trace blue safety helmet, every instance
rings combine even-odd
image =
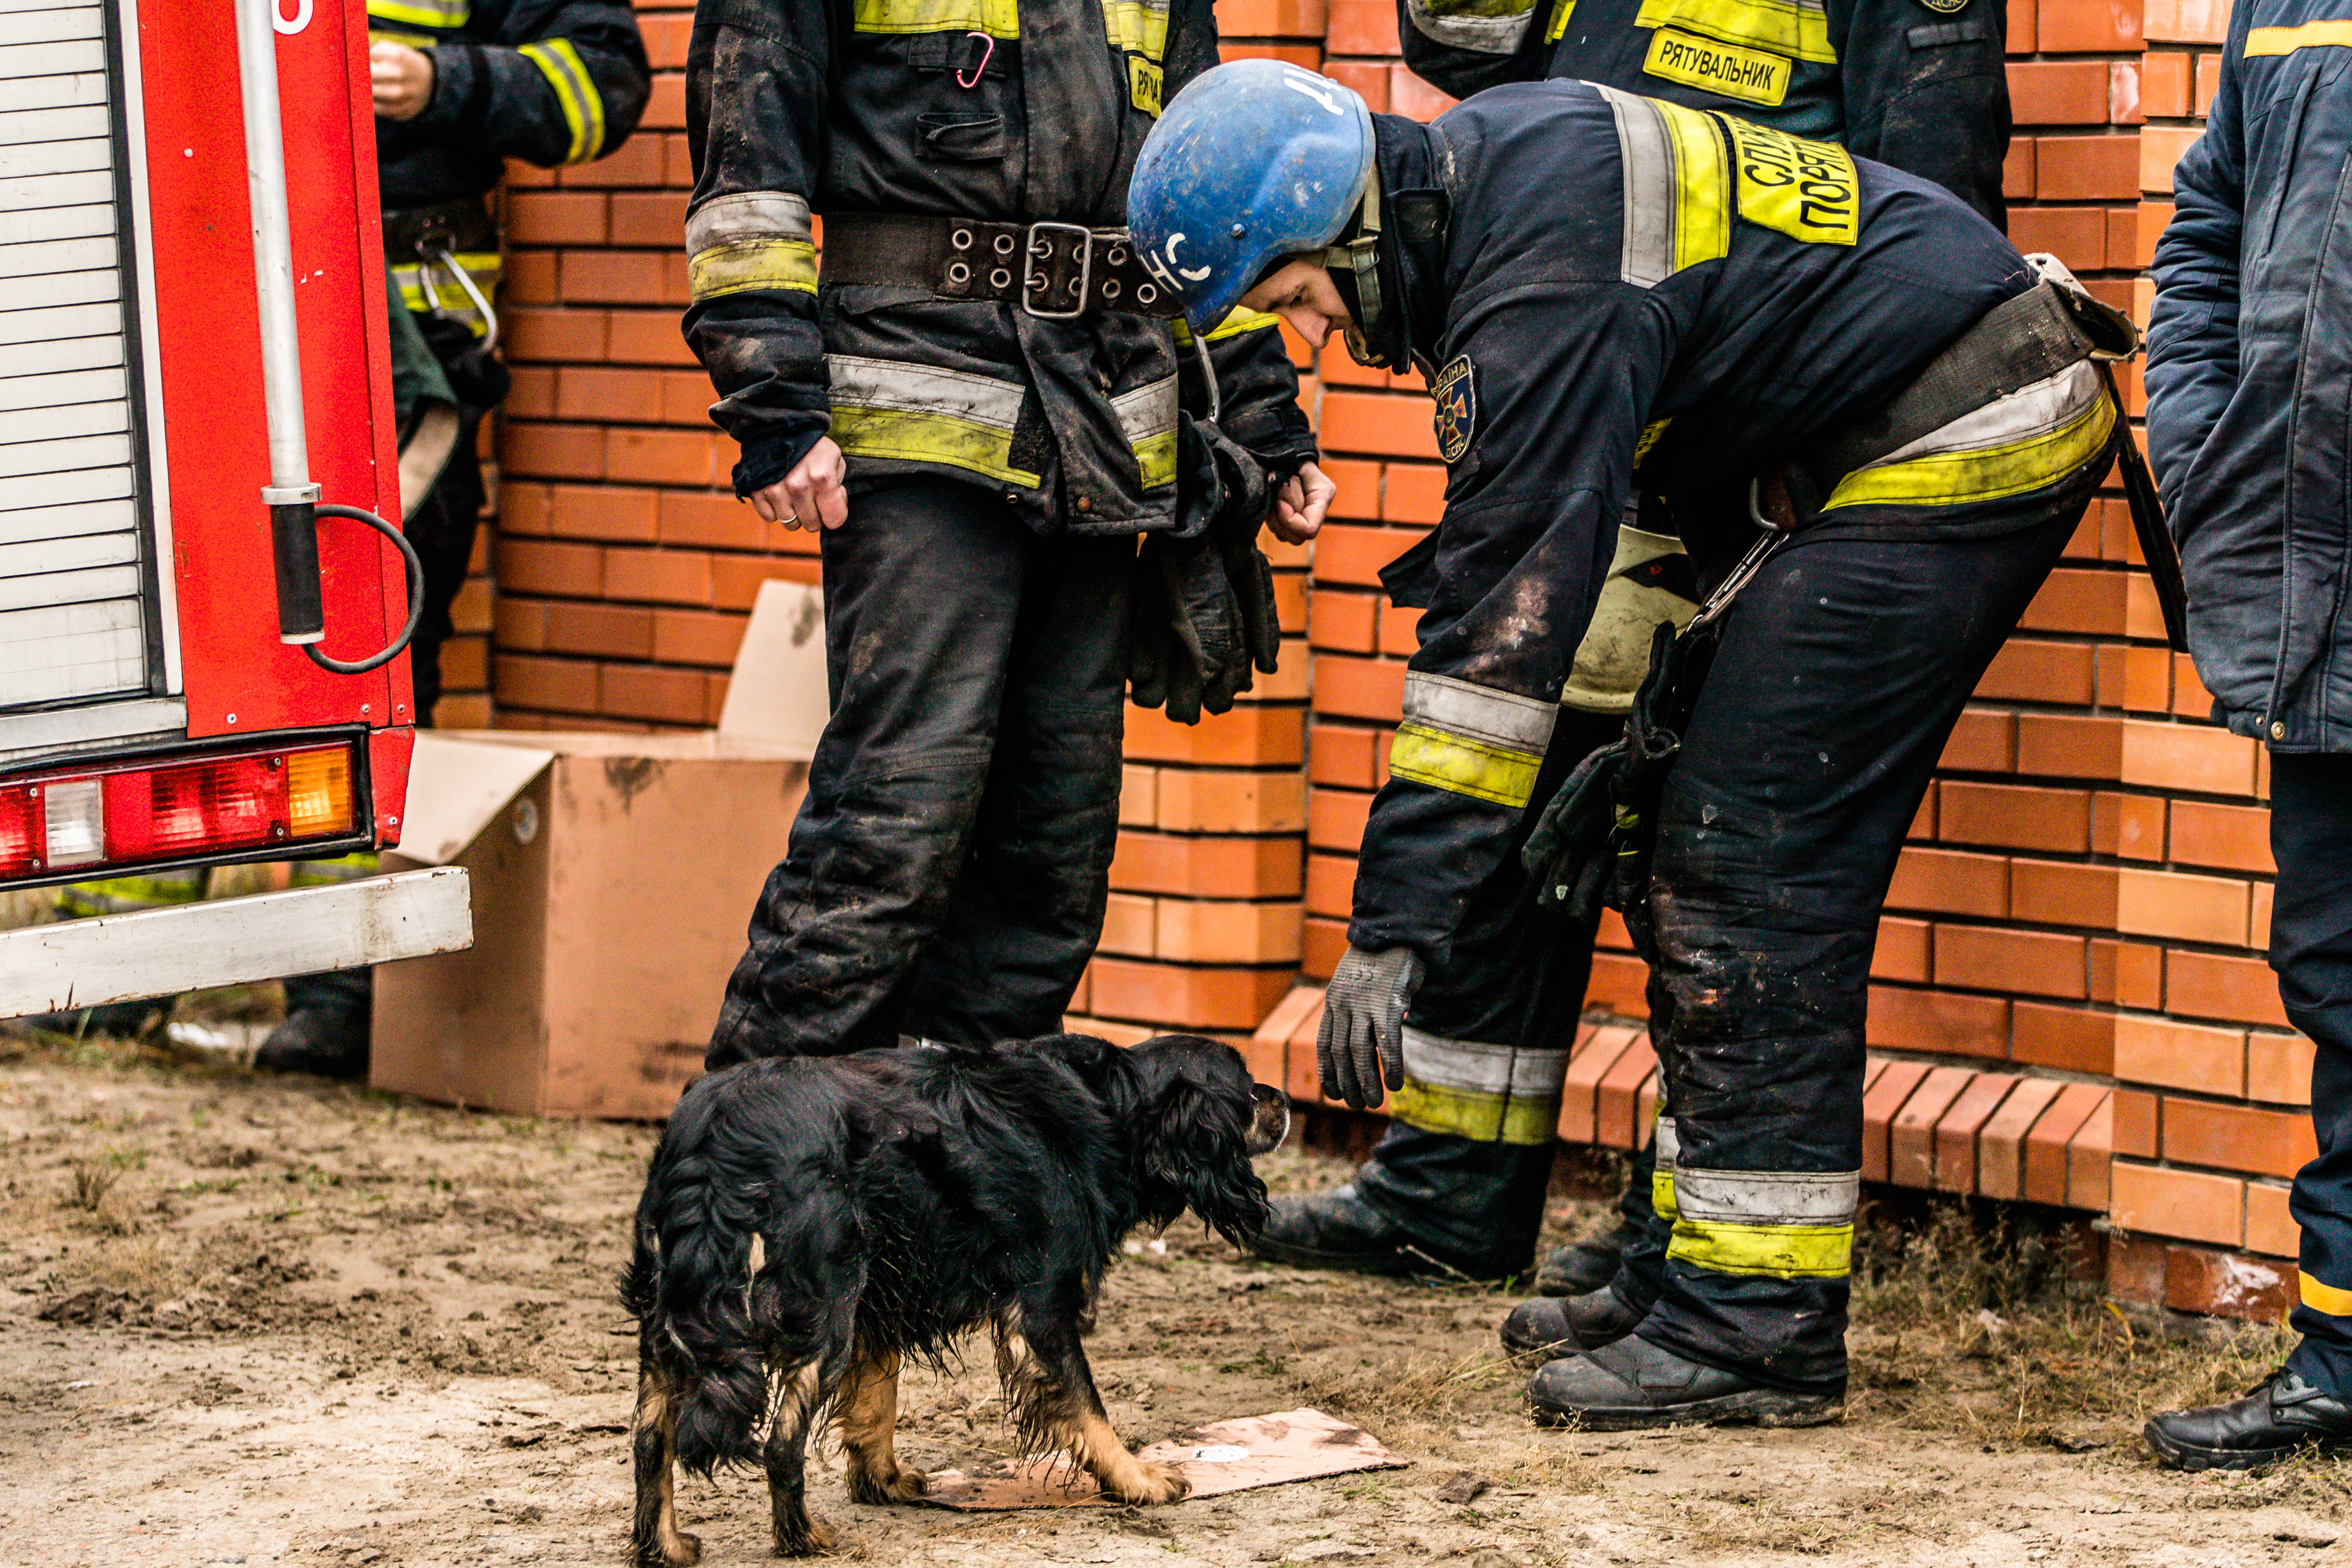
[[[1155,278],[1181,298],[1195,331],[1204,332],[1219,322],[1272,265],[1289,255],[1319,250],[1338,239],[1365,193],[1373,167],[1374,140],[1370,117],[1362,98],[1343,85],[1298,67],[1266,58],[1222,64],[1197,78],[1170,102],[1141,149],[1129,191],[1129,225],[1139,256]]]

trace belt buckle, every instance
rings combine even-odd
[[[1042,319],[1065,319],[1080,317],[1087,308],[1091,279],[1093,232],[1083,225],[1055,222],[1041,222],[1031,225],[1022,276],[1022,308],[1026,314]],[[1037,303],[1041,292],[1050,299],[1050,291],[1055,279],[1055,268],[1036,265],[1041,257],[1051,259],[1052,246],[1048,235],[1056,234],[1071,236],[1078,268],[1072,287],[1074,301],[1068,308],[1053,308]]]

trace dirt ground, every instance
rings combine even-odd
[[[634,1339],[613,1292],[651,1129],[470,1114],[316,1082],[272,1081],[112,1042],[0,1041],[0,1562],[65,1565],[621,1563]],[[1090,1352],[1118,1429],[1138,1444],[1213,1419],[1315,1405],[1379,1433],[1412,1467],[1139,1511],[973,1515],[850,1505],[828,1454],[812,1490],[853,1558],[887,1563],[1415,1564],[2190,1564],[2322,1563],[2352,1558],[2352,1466],[2307,1461],[2257,1479],[2168,1476],[2146,1461],[2133,1434],[2147,1410],[2245,1386],[2280,1354],[2275,1330],[2212,1333],[2130,1318],[2074,1283],[2031,1228],[1989,1239],[1958,1210],[1880,1227],[1858,1302],[1852,1414],[1840,1427],[1601,1436],[1532,1428],[1492,1335],[1509,1297],[1291,1272],[1242,1260],[1188,1219],[1155,1246],[1140,1237],[1111,1275]],[[901,1451],[927,1469],[1005,1453],[1010,1444],[984,1355],[963,1375],[904,1382]],[[683,1485],[680,1511],[715,1568],[765,1559],[764,1497],[754,1477]],[[1345,1164],[1286,1149],[1263,1164],[1278,1190],[1340,1180]],[[1562,1198],[1550,1218],[1562,1235],[1596,1222],[1598,1207]]]

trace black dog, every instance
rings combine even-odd
[[[749,1062],[702,1078],[683,1095],[653,1158],[622,1297],[640,1322],[640,1390],[635,1423],[635,1559],[645,1568],[683,1568],[699,1559],[699,1542],[677,1529],[672,1464],[699,1474],[760,1458],[770,1480],[776,1551],[798,1556],[832,1544],[803,1502],[803,1440],[820,1415],[830,1410],[844,1441],[851,1497],[873,1504],[919,1498],[926,1478],[899,1467],[894,1449],[897,1378],[903,1357],[938,1364],[958,1334],[988,1324],[1008,1405],[1026,1451],[1064,1448],[1112,1495],[1135,1504],[1174,1501],[1189,1489],[1175,1469],[1136,1460],[1108,1426],[1081,1345],[1105,1269],[1131,1227],[1167,1224],[1188,1207],[1236,1244],[1262,1228],[1268,1203],[1248,1160],[1279,1144],[1289,1120],[1282,1095],[1253,1083],[1238,1051],[1201,1037],[1169,1035],[1124,1051],[1090,1036],[1058,1036],[990,1049],[926,1048]]]

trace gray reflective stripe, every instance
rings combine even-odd
[[[1402,716],[1430,727],[1511,750],[1540,756],[1548,747],[1557,718],[1557,704],[1434,674],[1409,670],[1405,677]]]
[[[851,356],[827,355],[834,404],[947,416],[1010,432],[1015,427],[1024,393],[1024,385],[970,373],[913,364]]]
[[[1519,1049],[1508,1045],[1454,1040],[1407,1027],[1402,1031],[1405,1071],[1409,1080],[1440,1087],[1536,1099],[1558,1098],[1562,1090],[1569,1055],[1568,1051]]]
[[[1620,275],[1623,281],[1646,288],[1663,281],[1674,272],[1675,160],[1663,114],[1650,100],[1595,84],[1597,89],[1611,105],[1615,120],[1622,166],[1623,229]]]
[[[2084,361],[1983,407],[1969,413],[1865,466],[1865,470],[1930,455],[2005,444],[2051,433],[2071,422],[2104,394],[2104,382],[2093,362]]]
[[[1125,434],[1131,445],[1175,429],[1178,423],[1178,377],[1172,375],[1112,399],[1110,403]]]
[[[1675,1167],[1675,1190],[1683,1219],[1698,1223],[1774,1226],[1842,1226],[1851,1224],[1858,1203],[1860,1173],[1802,1173],[1700,1170],[1679,1165]]]
[[[1534,8],[1512,15],[1495,16],[1440,14],[1432,11],[1424,0],[1408,0],[1407,11],[1416,30],[1438,45],[1486,54],[1509,55],[1517,51],[1534,18]]]
[[[1677,1169],[1679,1142],[1674,1117],[1662,1115],[1656,1120],[1654,1131],[1655,1167],[1662,1172],[1672,1172]]]
[[[764,191],[719,196],[705,203],[688,217],[685,230],[686,248],[690,256],[721,246],[780,239],[811,241],[812,234],[809,205],[803,197],[787,193]]]

